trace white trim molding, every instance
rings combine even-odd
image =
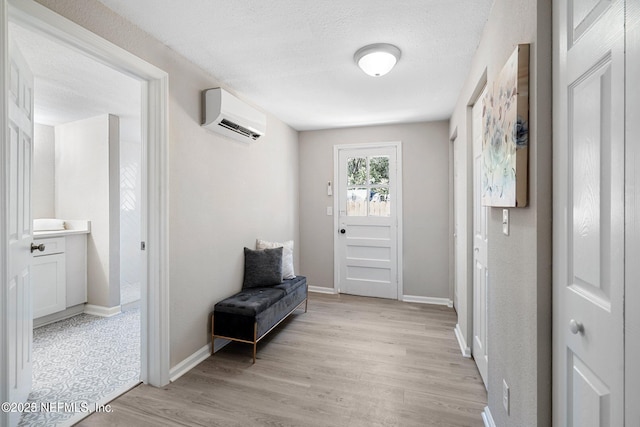
[[[484,410],[481,414],[485,427],[496,427],[495,421],[493,419],[492,415],[488,406],[485,406]]]
[[[172,383],[202,362],[211,356],[211,344],[209,343],[204,346],[169,370],[170,371],[169,376]]]
[[[457,339],[463,357],[470,358],[471,356],[471,350],[469,346],[467,344],[459,324],[456,324],[456,326],[454,329],[455,335]]]
[[[308,291],[311,292],[319,293],[324,294],[336,294],[338,293],[336,289],[335,288],[331,288],[318,286],[308,286]]]
[[[172,383],[211,356],[211,343],[209,343],[179,363],[170,370],[170,380]],[[216,338],[214,345],[214,353],[219,351],[232,341],[220,338]]]
[[[418,303],[424,304],[443,305],[452,308],[453,306],[453,301],[448,298],[441,298],[429,297],[417,296],[405,295],[401,298],[403,302]]]
[[[95,305],[87,304],[84,307],[84,313],[101,317],[112,317],[117,315],[121,313],[121,307],[120,305],[112,307],[107,307]]]
[[[8,98],[7,94],[8,82],[7,72],[8,68],[8,18],[7,1],[3,0],[0,4],[0,115],[0,181],[1,185],[0,194],[0,216],[1,220],[0,229],[0,355],[0,401],[5,402],[9,401],[10,392],[9,369],[8,364],[10,348],[8,344],[9,338],[9,294],[8,284],[9,280],[9,249],[8,232],[9,228],[8,187],[7,179],[9,158],[8,157]],[[0,426],[10,425],[11,419],[9,411],[0,411]]]

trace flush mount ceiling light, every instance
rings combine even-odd
[[[400,58],[401,52],[399,48],[393,45],[384,43],[380,43],[376,44],[372,44],[361,48],[355,53],[354,58],[355,61],[362,70],[367,74],[375,77],[385,75],[392,69]]]

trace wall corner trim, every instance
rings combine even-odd
[[[308,291],[311,292],[326,294],[337,294],[336,290],[334,288],[330,288],[317,286],[308,286]]]
[[[465,340],[459,324],[456,324],[456,326],[454,329],[455,335],[459,344],[462,355],[466,358],[470,358],[471,356],[471,351],[467,344]]]
[[[403,295],[402,300],[404,302],[416,303],[429,304],[440,305],[444,305],[450,308],[454,307],[453,306],[453,301],[448,298],[440,298],[417,296]]]
[[[84,313],[87,314],[103,317],[112,317],[117,315],[121,313],[121,307],[120,305],[112,307],[108,307],[100,306],[96,305],[86,304],[84,308]]]
[[[496,427],[496,425],[491,414],[490,410],[488,406],[485,406],[484,410],[481,415],[484,423],[485,427]]]

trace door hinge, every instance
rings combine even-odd
[[[146,250],[146,242],[142,241],[141,240],[140,248],[142,251]]]

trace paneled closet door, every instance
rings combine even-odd
[[[554,426],[624,426],[624,346],[625,164],[624,113],[625,109],[624,14],[624,0],[559,0],[554,3],[554,249],[553,275],[554,289],[554,341],[553,409]]]
[[[640,364],[637,360],[640,353],[640,261],[640,201],[640,0],[626,0],[625,42],[627,82],[626,86],[625,155],[626,189],[625,210],[626,214],[625,229],[625,299],[625,374],[625,422],[627,426],[640,426],[640,406],[637,399],[640,394]]]

